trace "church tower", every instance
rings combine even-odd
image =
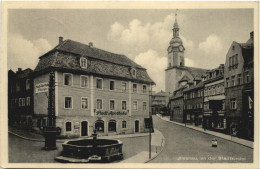
[[[179,36],[179,26],[177,22],[177,12],[175,15],[175,21],[172,31],[173,29],[173,37],[170,42],[169,45],[168,50],[167,48],[168,54],[168,68],[173,67],[184,66],[185,64],[184,59],[184,55],[185,47],[184,49],[183,43],[180,37]]]

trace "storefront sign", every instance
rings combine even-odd
[[[126,115],[129,113],[126,111],[120,111],[116,112],[110,111],[97,111],[96,110],[95,115],[102,115],[106,116],[113,115]]]
[[[43,82],[45,83],[39,83],[35,85],[35,93],[37,93],[48,92],[49,84],[48,82]]]

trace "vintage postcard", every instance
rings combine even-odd
[[[29,1],[21,2],[2,1],[1,66],[1,167],[32,168],[182,168],[259,168],[259,138],[258,134],[259,118],[259,71],[259,2],[163,2],[157,1],[143,2],[83,1],[35,2]]]

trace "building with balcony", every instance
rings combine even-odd
[[[149,97],[149,91],[154,83],[147,73],[146,69],[137,64],[130,59],[123,55],[111,53],[94,47],[93,43],[85,44],[70,40],[64,40],[60,36],[59,43],[56,47],[45,54],[39,57],[39,61],[37,66],[34,71],[34,103],[34,111],[37,118],[35,120],[40,124],[46,121],[47,115],[48,100],[45,89],[49,79],[49,73],[52,71],[55,75],[55,106],[56,126],[61,128],[61,136],[68,137],[90,136],[95,128],[98,134],[102,135],[125,134],[143,132],[148,131],[148,123],[150,102]]]
[[[225,106],[226,110],[227,122],[227,127],[230,134],[240,137],[253,140],[254,135],[254,109],[253,105],[254,97],[254,69],[253,65],[254,61],[254,33],[251,31],[249,40],[245,43],[239,43],[234,41],[231,45],[227,53],[226,58],[224,78],[226,97]]]
[[[207,72],[205,77],[204,84],[204,101],[203,122],[203,128],[216,130],[222,132],[226,132],[226,125],[225,104],[225,97],[224,76],[224,64],[221,64],[220,66]]]

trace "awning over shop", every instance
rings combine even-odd
[[[207,102],[211,100],[224,100],[225,98],[225,96],[223,95],[216,95],[218,96],[214,96],[206,97],[204,98],[204,102]]]

